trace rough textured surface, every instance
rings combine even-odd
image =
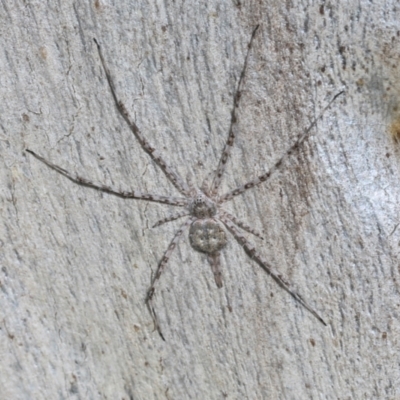
[[[354,2],[256,1],[111,1],[72,2],[4,0],[0,3],[0,202],[2,221],[0,228],[0,399],[264,399],[394,399],[400,397],[399,198],[400,147],[389,135],[398,133],[400,81],[400,12],[396,1]],[[151,229],[152,224],[174,211],[170,207],[120,199],[73,184],[23,151],[28,147],[65,168],[98,182],[129,189],[177,195],[176,190],[144,153],[114,107],[92,37],[101,43],[120,96],[145,135],[184,176],[191,170],[198,183],[216,166],[227,135],[232,98],[252,28],[262,23],[253,49],[238,115],[239,135],[222,186],[226,191],[268,170],[338,91],[347,91],[325,114],[310,139],[268,182],[233,201],[228,210],[264,232],[265,241],[254,239],[263,256],[288,279],[329,324],[325,328],[272,281],[231,238],[222,255],[224,287],[217,290],[206,256],[193,251],[185,238],[171,259],[154,300],[167,342],[158,337],[144,303],[150,279],[179,222]]]

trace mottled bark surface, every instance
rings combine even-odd
[[[321,2],[231,1],[48,1],[1,0],[0,5],[0,266],[0,399],[54,399],[395,399],[400,397],[399,189],[400,147],[390,136],[400,124],[400,9],[396,1]],[[186,235],[171,256],[153,301],[167,342],[159,338],[144,302],[151,277],[181,221],[150,229],[157,221],[178,210],[172,206],[122,199],[74,184],[25,152],[26,147],[75,174],[125,191],[136,190],[176,196],[180,194],[144,152],[117,111],[105,79],[93,38],[100,42],[119,96],[145,136],[183,177],[192,172],[198,185],[217,164],[228,133],[233,97],[252,30],[257,23],[261,25],[252,49],[239,110],[236,141],[221,187],[224,193],[267,171],[341,89],[347,91],[325,113],[309,139],[268,181],[229,202],[228,211],[263,233],[264,240],[248,236],[266,260],[285,277],[328,324],[326,328],[275,283],[231,237],[221,256],[224,287],[217,289],[206,255],[194,252]]]

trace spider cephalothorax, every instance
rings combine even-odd
[[[197,218],[209,218],[215,216],[217,209],[215,202],[202,193],[198,193],[194,198],[190,200],[189,205],[189,210],[190,214]]]
[[[143,193],[139,191],[125,192],[119,191],[107,186],[95,184],[84,178],[72,174],[60,167],[52,163],[30,150],[26,150],[31,154],[51,168],[65,176],[73,182],[127,199],[138,199],[171,205],[185,208],[185,211],[173,215],[158,222],[156,226],[185,217],[187,218],[176,233],[164,254],[152,279],[151,285],[147,292],[146,303],[160,336],[164,339],[152,303],[157,283],[168,262],[169,258],[183,234],[189,227],[189,239],[192,247],[196,250],[206,254],[213,273],[217,287],[222,287],[222,277],[220,265],[220,252],[225,246],[227,242],[227,232],[231,233],[247,254],[263,268],[273,279],[321,322],[326,325],[322,319],[289,285],[276,270],[263,259],[239,228],[260,238],[262,237],[257,231],[221,208],[223,203],[266,181],[281,165],[285,158],[293,154],[308,136],[312,128],[323,113],[342,92],[336,95],[309,127],[295,142],[283,156],[264,174],[222,195],[217,194],[235,138],[233,127],[237,121],[236,112],[241,97],[240,93],[251,47],[258,25],[254,30],[249,44],[245,60],[233,101],[233,107],[227,141],[221,155],[217,168],[211,175],[211,180],[206,180],[199,191],[194,188],[189,179],[187,184],[172,167],[168,165],[157,150],[146,139],[130,116],[124,104],[118,99],[110,73],[106,66],[99,43],[95,40],[99,54],[116,107],[127,123],[143,149],[161,169],[180,193],[180,197]]]

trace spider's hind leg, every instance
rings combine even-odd
[[[263,240],[265,240],[264,239],[261,232],[260,232],[256,229],[248,225],[243,221],[240,220],[226,211],[223,211],[223,216],[229,219],[230,220],[235,224],[244,230]]]
[[[326,322],[322,319],[316,311],[308,305],[298,293],[292,289],[291,285],[283,278],[281,274],[277,271],[268,263],[263,259],[261,255],[257,252],[255,248],[241,233],[231,221],[222,215],[221,220],[232,234],[237,241],[243,248],[250,258],[257,262],[276,282],[279,286],[289,293],[294,299],[306,309],[325,326],[327,326]]]
[[[155,293],[155,286],[159,279],[167,264],[172,253],[176,247],[182,235],[182,234],[193,220],[193,218],[190,218],[184,222],[176,233],[174,237],[170,243],[161,260],[159,264],[156,272],[152,279],[151,285],[148,290],[145,302],[148,308],[150,314],[153,320],[155,328],[158,332],[163,340],[165,341],[164,337],[161,330],[152,301]]]

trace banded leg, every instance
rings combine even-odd
[[[178,219],[187,216],[191,215],[190,214],[189,212],[180,212],[182,213],[177,213],[175,214],[160,220],[155,224],[151,227],[154,228],[160,226],[164,224]]]
[[[189,189],[187,185],[177,172],[174,171],[165,161],[157,150],[153,147],[150,144],[143,135],[135,123],[131,118],[124,104],[117,97],[115,88],[111,76],[110,72],[107,67],[99,44],[95,38],[94,41],[96,43],[100,58],[115,104],[122,117],[124,118],[132,132],[139,142],[144,151],[148,153],[155,163],[159,166],[166,176],[180,192],[185,195],[189,195]]]
[[[308,138],[310,133],[312,129],[316,124],[318,120],[322,117],[324,113],[339,96],[345,92],[343,90],[334,96],[334,97],[322,111],[316,119],[312,123],[309,127],[296,141],[289,149],[275,164],[270,170],[262,175],[231,191],[223,195],[219,199],[220,203],[230,200],[234,197],[241,194],[247,190],[252,188],[266,181],[274,172],[278,170],[284,161],[293,153],[298,150],[301,144]]]
[[[254,246],[244,237],[231,221],[225,217],[221,217],[221,219],[238,242],[244,249],[246,253],[262,267],[278,284],[281,287],[285,290],[298,302],[306,309],[325,326],[328,326],[323,319],[304,301],[300,295],[292,290],[289,283],[285,281],[281,275],[271,266],[266,262],[256,250]]]
[[[78,175],[74,175],[70,173],[66,170],[48,161],[34,152],[28,149],[25,150],[32,155],[37,159],[45,164],[50,168],[56,171],[70,180],[75,183],[79,185],[91,188],[110,194],[123,198],[145,200],[149,201],[177,206],[184,206],[187,204],[187,200],[184,198],[168,196],[162,196],[154,194],[149,194],[143,193],[139,191],[134,191],[130,192],[118,191],[108,186],[102,185],[97,185],[86,179]]]
[[[260,25],[257,25],[253,31],[250,41],[248,45],[247,53],[245,59],[243,69],[242,69],[237,88],[234,96],[233,103],[233,108],[231,114],[231,120],[228,134],[228,138],[224,148],[217,168],[211,185],[210,192],[211,197],[216,195],[221,182],[222,176],[225,170],[226,163],[229,157],[232,147],[234,143],[235,135],[233,128],[237,120],[236,117],[236,111],[239,105],[240,100],[241,96],[241,90],[247,66],[249,56],[252,46],[253,40]]]
[[[234,216],[229,213],[223,210],[222,215],[226,217],[230,220],[235,224],[244,230],[263,240],[262,234],[255,229],[251,227],[244,222],[240,220]]]
[[[209,253],[207,256],[208,261],[211,267],[212,271],[214,275],[215,282],[218,288],[220,288],[223,286],[222,279],[222,275],[220,259],[220,252],[216,252],[214,253]]]
[[[190,171],[189,171],[186,176],[186,181],[188,185],[190,191],[190,195],[188,196],[192,197],[196,195],[197,191],[195,183],[195,181],[193,173]]]
[[[172,253],[176,247],[182,235],[182,234],[194,219],[195,218],[189,218],[180,228],[176,233],[174,237],[170,243],[161,260],[159,263],[157,270],[152,280],[150,288],[148,290],[145,302],[148,308],[150,314],[153,320],[155,328],[158,332],[163,340],[165,340],[158,322],[155,310],[152,301],[155,291],[155,286],[159,279],[167,264]]]
[[[213,197],[210,192],[210,190],[213,178],[216,172],[215,171],[211,171],[213,172],[208,173],[204,179],[200,187],[200,190],[209,197]]]

